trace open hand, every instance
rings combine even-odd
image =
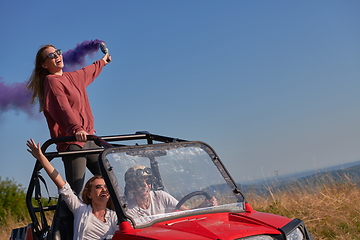
[[[26,144],[29,149],[26,150],[31,153],[36,159],[39,159],[43,154],[41,150],[40,143],[36,144],[34,140],[32,139],[29,140],[28,139]]]

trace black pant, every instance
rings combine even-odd
[[[86,168],[86,166],[93,175],[101,175],[98,163],[98,158],[99,154],[91,154],[87,155],[83,154],[83,155],[68,156],[64,156],[62,159],[64,164],[65,170],[66,180],[69,184],[74,192],[79,195],[83,187],[84,183]],[[66,151],[80,150],[83,149],[97,148],[98,147],[93,141],[89,141],[85,143],[83,148],[77,145],[73,144],[68,147]]]

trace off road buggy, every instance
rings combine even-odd
[[[79,151],[82,152],[99,154],[99,164],[117,213],[119,224],[119,230],[113,235],[105,239],[200,239],[208,239],[291,240],[313,239],[302,221],[298,219],[289,219],[285,217],[255,211],[247,201],[214,150],[206,143],[198,141],[192,141],[156,135],[145,132],[138,132],[134,134],[109,136],[88,136],[88,140],[94,140],[100,148]],[[44,183],[40,173],[42,168],[40,164],[36,162],[28,189],[26,200],[32,222],[26,227],[12,230],[11,239],[33,239],[37,240],[50,239],[72,239],[73,229],[72,214],[60,199],[56,205],[44,206],[41,193]],[[179,201],[175,210],[159,214],[141,215],[141,208],[138,216],[132,217],[127,213],[128,203],[126,197],[126,190],[125,174],[128,169],[138,165],[147,167],[147,174],[151,176],[152,192],[165,191]],[[76,140],[71,138],[50,139],[43,144],[42,149],[49,161],[67,154],[76,154],[80,152],[46,152],[49,146],[58,142]],[[213,195],[216,199],[218,204],[214,206],[199,207],[205,198],[210,199]],[[47,223],[46,211],[55,211],[51,224]]]

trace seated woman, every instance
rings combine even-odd
[[[141,165],[137,165],[128,169],[125,173],[125,196],[127,200],[128,205],[126,210],[126,214],[134,219],[137,223],[145,222],[149,221],[149,217],[159,214],[173,212],[175,208],[178,203],[178,200],[165,191],[159,190],[152,190],[152,184],[153,178],[152,173],[150,168]],[[214,196],[209,200],[205,199],[203,203],[197,207],[213,206],[217,206],[217,201]],[[180,210],[186,210],[188,209],[181,205]]]
[[[101,176],[95,176],[89,179],[86,184],[82,194],[83,202],[75,195],[68,183],[64,181],[62,177],[43,154],[40,147],[40,143],[36,144],[33,139],[27,141],[28,151],[38,160],[57,187],[62,197],[74,215],[74,233],[73,240],[92,239],[96,240],[105,238],[106,236],[114,234],[118,228],[117,223],[118,222],[116,214],[113,210],[113,206],[106,186],[104,180]]]

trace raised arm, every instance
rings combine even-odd
[[[41,150],[40,143],[36,144],[34,140],[30,139],[29,141],[28,139],[26,144],[28,147],[27,151],[31,153],[41,164],[49,176],[53,181],[59,190],[60,189],[65,185],[65,182],[61,176],[56,169],[55,169],[44,155]]]

